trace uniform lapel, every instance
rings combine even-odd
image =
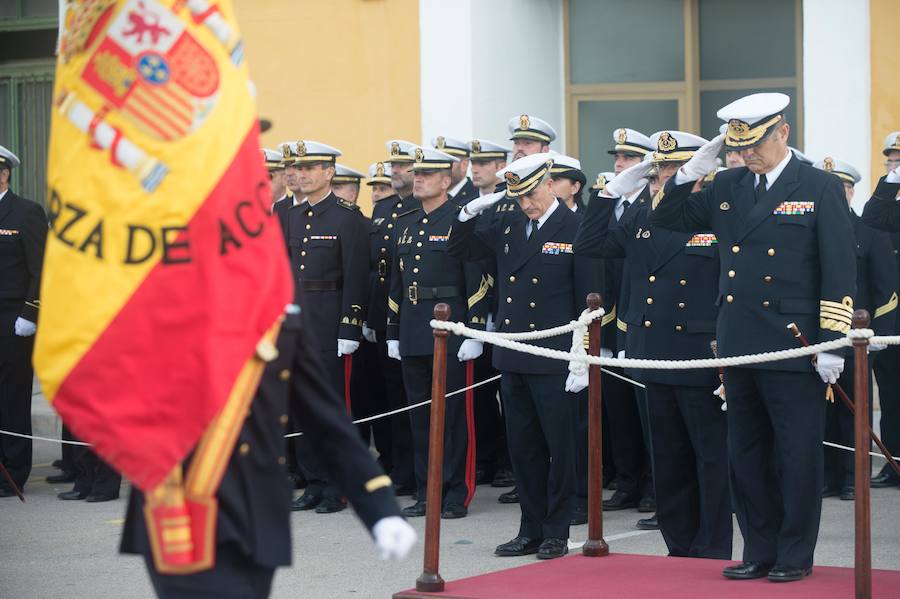
[[[754,205],[754,174],[748,169],[742,178],[733,184],[731,188],[730,207],[731,212],[729,213],[727,221],[732,239],[737,239],[745,221]]]
[[[658,270],[666,263],[674,258],[683,248],[685,243],[684,234],[674,232],[658,228],[653,229],[653,236],[657,237],[655,246],[656,252],[656,260],[652,267],[654,271]]]
[[[12,210],[13,204],[17,197],[11,190],[7,190],[6,194],[4,196],[0,201],[0,223],[2,223]]]
[[[736,241],[741,241],[765,220],[784,201],[799,187],[798,175],[799,169],[799,161],[793,155],[790,160],[774,184],[753,207],[748,214],[741,227],[741,233]],[[755,180],[751,173],[750,181]]]
[[[524,239],[525,225],[527,222],[527,217],[521,220],[523,224],[521,228],[519,236],[523,241],[523,246],[517,254],[511,270],[515,271],[522,267],[530,258],[541,251],[544,243],[557,233],[563,224],[564,212],[567,208],[564,204],[560,203],[544,224],[526,240]],[[513,249],[511,245],[510,252],[512,253]]]

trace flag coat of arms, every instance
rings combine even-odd
[[[48,170],[50,234],[45,254],[41,313],[34,362],[45,393],[72,431],[146,494],[148,526],[159,571],[188,572],[211,567],[215,510],[214,495],[267,357],[271,359],[272,341],[285,306],[292,300],[292,283],[277,220],[269,214],[268,178],[259,153],[257,117],[241,40],[229,0],[68,0],[65,4],[54,90]],[[181,463],[192,451],[191,467],[182,474]]]

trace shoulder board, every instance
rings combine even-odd
[[[412,214],[419,211],[420,209],[421,208],[416,207],[398,214],[396,218],[400,218],[410,214]]]
[[[348,202],[342,198],[338,198],[337,204],[342,207],[349,210],[360,210],[359,206],[355,204]]]

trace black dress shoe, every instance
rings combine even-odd
[[[468,512],[466,507],[460,504],[454,503],[448,503],[443,509],[441,515],[441,519],[457,519],[466,517]]]
[[[512,540],[497,546],[495,550],[495,555],[504,557],[519,556],[527,555],[537,553],[542,543],[540,539],[534,539],[523,536],[517,536]]]
[[[586,524],[588,521],[588,517],[587,508],[582,506],[577,506],[572,510],[572,514],[570,520],[570,525],[574,526]]]
[[[346,504],[338,497],[327,497],[322,499],[316,507],[315,512],[320,514],[335,513],[342,511],[346,508]]]
[[[772,567],[772,564],[756,562],[742,562],[741,564],[727,567],[723,570],[723,574],[726,578],[738,580],[756,579],[765,577]]]
[[[630,496],[623,491],[617,490],[610,499],[603,500],[602,507],[604,511],[615,511],[637,507],[638,501],[637,497]]]
[[[777,564],[768,571],[768,580],[772,582],[786,582],[797,581],[811,574],[811,568],[798,568],[781,564]]]
[[[541,543],[536,557],[539,559],[552,559],[562,557],[568,553],[567,539],[557,538],[547,538]]]
[[[855,500],[855,489],[853,485],[847,485],[841,488],[839,496],[840,500],[845,501],[851,501]]]
[[[503,468],[498,470],[494,475],[491,485],[493,487],[500,488],[511,487],[515,486],[515,479],[513,473],[508,469]]]
[[[73,490],[72,491],[64,492],[58,494],[58,498],[62,500],[81,500],[86,499],[87,495],[77,491]]]
[[[503,493],[498,496],[498,502],[505,504],[514,504],[520,502],[517,486],[510,491]]]
[[[841,492],[839,488],[835,486],[827,485],[823,487],[822,493],[822,497],[825,498],[839,496]]]
[[[638,512],[645,513],[652,513],[656,511],[656,503],[655,498],[648,496],[642,498],[638,504]]]
[[[408,506],[401,510],[401,514],[405,517],[420,517],[425,516],[426,512],[426,501],[417,501],[414,505]]]
[[[883,469],[878,475],[872,478],[870,484],[871,488],[886,488],[900,485],[900,479],[893,470],[889,466],[887,470]]]
[[[641,530],[659,530],[659,525],[656,513],[654,515],[648,518],[639,519],[636,524],[636,527]]]
[[[46,478],[46,482],[52,484],[69,483],[74,482],[77,476],[75,472],[64,471],[59,474],[47,476]]]
[[[322,495],[305,492],[301,497],[300,497],[291,502],[291,511],[304,511],[316,508],[322,500]]]
[[[84,500],[89,503],[103,502],[110,501],[118,499],[118,495],[98,494],[89,494]]]

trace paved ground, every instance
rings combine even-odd
[[[72,486],[53,486],[42,481],[53,471],[48,464],[58,456],[58,446],[41,442],[35,444],[35,468],[27,488],[28,502],[23,504],[14,499],[0,499],[0,598],[45,599],[109,599],[153,597],[141,559],[116,554],[127,490],[123,487],[123,499],[103,504],[57,501],[56,494]],[[293,513],[294,566],[276,574],[273,598],[353,597],[370,598],[389,597],[392,592],[412,586],[421,569],[421,542],[411,557],[401,563],[377,561],[370,539],[351,511],[330,515]],[[492,555],[493,547],[516,534],[519,507],[499,505],[495,499],[501,490],[480,486],[468,518],[443,523],[441,550],[441,574],[448,580],[532,562],[533,557],[500,559]],[[853,566],[853,503],[828,498],[825,504],[815,563],[822,565]],[[900,489],[873,490],[873,563],[876,568],[900,569]],[[638,531],[633,526],[640,514],[632,510],[605,514],[605,536],[614,552],[665,555],[665,546],[659,533]],[[586,536],[586,525],[573,528],[571,543],[582,542]],[[741,540],[735,524],[735,556],[740,556]],[[421,535],[425,519],[414,519],[412,523]]]

